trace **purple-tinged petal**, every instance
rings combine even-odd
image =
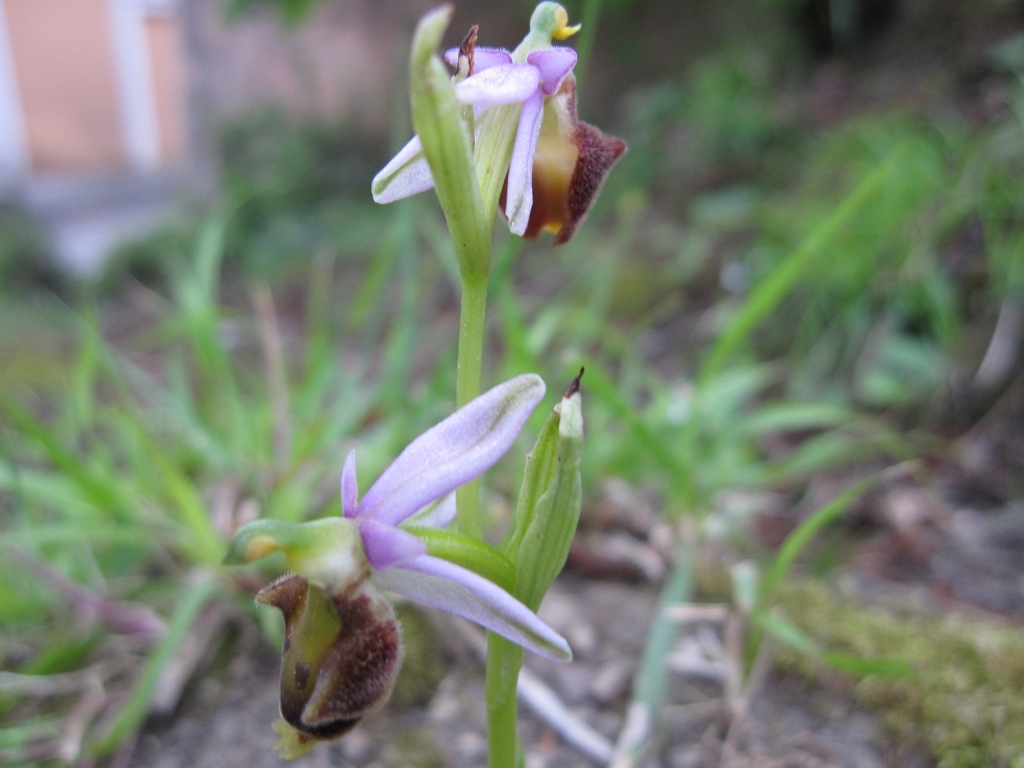
[[[499,634],[533,652],[555,661],[564,662],[572,660],[572,653],[566,641],[524,605],[498,586],[473,572],[437,557],[422,555],[394,568],[373,574],[372,580],[378,587],[394,592],[426,605],[463,617]]]
[[[418,136],[414,136],[388,163],[374,178],[371,187],[374,201],[382,204],[392,202],[433,188],[434,182],[426,159],[422,154],[422,146]]]
[[[353,449],[347,456],[344,465],[341,478],[341,492],[342,512],[344,517],[355,517],[358,507],[358,486],[356,472],[355,453]]]
[[[367,519],[360,522],[359,530],[368,562],[375,571],[387,569],[409,560],[426,554],[427,546],[423,541],[410,533],[371,519]]]
[[[538,90],[540,79],[539,69],[526,64],[505,64],[492,67],[479,72],[454,85],[455,96],[460,102],[479,107],[486,107],[511,104],[521,102]]]
[[[480,72],[495,66],[512,63],[512,56],[506,49],[476,46],[474,50],[474,72]],[[449,65],[458,68],[459,47],[455,47],[445,51],[444,58]]]
[[[415,439],[384,472],[367,492],[359,506],[357,517],[371,518],[388,525],[396,525],[424,507],[489,469],[511,446],[529,415],[543,396],[545,388],[542,380],[534,374],[524,374],[491,389]]]
[[[475,65],[476,72],[480,72],[499,65],[512,63],[512,56],[508,50],[501,48],[483,47],[477,46],[474,51]]]
[[[507,180],[507,192],[505,204],[505,210],[511,232],[521,237],[526,230],[533,203],[533,174],[534,158],[542,121],[543,105],[543,94],[538,90],[524,102],[512,154]]]
[[[543,93],[549,96],[556,92],[567,74],[572,70],[577,62],[577,55],[575,50],[565,47],[551,47],[532,52],[527,57],[527,63],[537,68],[540,73],[540,82]]]
[[[456,497],[454,493],[450,493],[439,501],[427,506],[405,520],[403,524],[437,528],[445,528],[452,523],[456,516]]]

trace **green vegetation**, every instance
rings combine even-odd
[[[1019,629],[970,618],[905,614],[859,605],[855,600],[839,597],[817,583],[791,583],[785,587],[779,598],[779,611],[824,647],[864,657],[875,657],[895,654],[909,662],[910,672],[897,678],[870,674],[858,682],[855,695],[860,703],[879,710],[891,736],[901,743],[925,743],[940,768],[963,768],[986,765],[1018,766],[1024,741],[1024,698],[1019,694],[1024,683],[1024,639]],[[821,676],[822,669],[813,656],[782,647],[777,655],[779,665],[814,679]]]

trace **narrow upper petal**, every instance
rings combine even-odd
[[[353,449],[347,456],[344,465],[341,478],[341,492],[342,512],[344,517],[355,517],[358,507],[358,486],[356,472],[355,453]]]
[[[414,136],[387,164],[373,179],[371,188],[374,201],[378,203],[389,203],[431,189],[434,183],[426,158],[422,154],[422,146],[418,136]]]
[[[521,237],[526,230],[533,203],[533,172],[534,158],[542,122],[543,106],[543,94],[538,90],[524,102],[512,154],[507,180],[507,195],[505,205],[505,211],[511,232]]]
[[[474,50],[474,72],[480,72],[501,64],[512,64],[512,56],[506,49],[476,46]],[[453,67],[458,67],[459,48],[455,47],[447,50],[444,55],[446,62]]]
[[[491,389],[415,439],[384,472],[367,492],[359,506],[357,517],[372,518],[385,524],[396,525],[427,505],[481,474],[493,465],[510,447],[533,409],[543,396],[545,388],[542,380],[534,374],[524,374]]]
[[[573,69],[577,62],[577,55],[575,50],[567,47],[552,47],[531,52],[527,57],[527,63],[537,68],[540,74],[540,83],[541,89],[545,95],[551,95],[556,92],[567,74]]]
[[[361,520],[359,530],[368,562],[375,571],[387,569],[427,553],[427,546],[421,539],[406,531],[369,519]]]
[[[537,68],[526,64],[514,64],[510,63],[491,67],[477,73],[456,84],[453,88],[458,101],[478,107],[485,107],[511,104],[521,102],[538,90],[540,82],[540,73]]]
[[[571,661],[572,653],[566,641],[525,606],[501,588],[473,572],[437,557],[422,555],[393,568],[373,575],[372,580],[377,586],[402,595],[429,606],[437,608],[473,621],[537,654],[556,661]]]

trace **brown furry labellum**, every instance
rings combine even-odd
[[[569,73],[563,80],[556,93],[545,99],[541,126],[532,164],[532,185],[533,201],[523,238],[536,239],[543,230],[555,233],[554,245],[562,245],[570,240],[584,220],[611,169],[628,148],[624,141],[578,119],[575,75]],[[505,213],[508,186],[507,178],[500,200],[501,211]]]
[[[315,741],[339,738],[356,726],[363,717],[381,707],[388,701],[403,658],[400,627],[391,605],[366,582],[353,585],[339,595],[332,595],[295,574],[289,574],[263,589],[256,597],[258,603],[277,607],[285,618],[285,636],[280,689],[280,709],[283,719],[297,731],[301,740]]]

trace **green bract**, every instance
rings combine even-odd
[[[456,99],[449,72],[436,54],[439,43],[451,17],[453,7],[445,6],[426,15],[419,23],[413,41],[410,68],[410,92],[413,124],[421,142],[441,207],[444,211],[463,275],[487,274],[489,270],[490,241],[494,210],[485,208],[473,166],[473,152],[471,136],[462,115],[462,107]],[[486,257],[488,263],[478,263]]]
[[[529,454],[516,512],[516,528],[503,549],[516,568],[516,596],[526,605],[536,610],[549,587],[563,567],[578,523],[582,502],[582,487],[580,468],[583,444],[582,402],[577,379],[566,395],[549,416],[533,449]]]

